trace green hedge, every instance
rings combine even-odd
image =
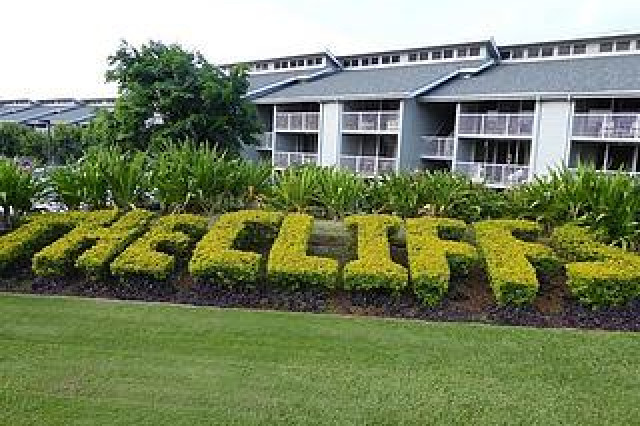
[[[46,247],[35,255],[33,259],[33,270],[37,275],[48,276],[63,275],[69,272],[74,267],[91,275],[99,275],[107,271],[109,263],[129,244],[138,238],[145,231],[147,224],[153,219],[153,214],[145,210],[138,209],[127,213],[109,227],[105,227],[112,221],[117,212],[107,212],[97,221],[82,223],[65,236]]]
[[[338,279],[339,267],[338,261],[333,259],[311,256],[307,254],[313,226],[313,217],[306,214],[289,214],[284,219],[277,238],[272,246],[269,256],[267,272],[269,282],[279,286],[294,289],[301,287],[335,288]]]
[[[94,223],[99,222],[105,218],[114,218],[115,211],[99,211],[90,213],[81,212],[61,213],[48,213],[32,215],[26,218],[26,223],[14,231],[10,233],[0,237],[0,271],[6,270],[17,262],[29,261],[34,254],[72,230],[77,225],[83,223]]]
[[[112,274],[123,277],[134,276],[143,276],[160,280],[166,280],[174,270],[176,263],[176,255],[186,258],[193,244],[205,235],[208,227],[208,221],[205,217],[188,214],[175,214],[162,217],[156,221],[148,232],[129,246],[112,262],[110,267]]]
[[[536,223],[523,220],[488,220],[475,224],[475,237],[480,254],[484,261],[492,290],[497,301],[501,304],[508,304],[519,305],[531,303],[537,294],[539,286],[534,265],[543,270],[549,271],[556,267],[557,261],[551,249],[540,244],[522,241],[513,234],[526,234],[532,237],[542,231]]]
[[[565,225],[554,230],[551,239],[551,244],[560,256],[569,263],[565,265],[567,276],[567,285],[573,295],[585,304],[598,307],[623,304],[640,296],[640,256],[598,242],[594,235],[584,228],[574,225]]]
[[[407,288],[408,280],[408,273],[406,268],[392,261],[389,240],[389,234],[396,231],[403,222],[400,218],[388,215],[355,215],[346,218],[345,222],[349,229],[356,232],[357,259],[346,264],[343,275],[344,285],[346,289],[362,289],[385,288],[397,291]]]
[[[251,224],[258,224],[276,231],[284,216],[280,213],[255,210],[245,210],[222,215],[207,234],[196,246],[192,257],[189,263],[189,271],[194,277],[212,279],[225,284],[244,283],[255,283],[260,276],[264,262],[263,255],[255,252],[242,251],[235,248],[235,244],[242,239],[252,239],[253,235],[246,235],[251,232]]]
[[[466,224],[460,220],[443,218],[420,218],[406,220],[406,235],[410,277],[413,290],[423,303],[432,306],[439,303],[448,290],[451,270],[458,274],[466,273],[469,267],[477,257],[475,248],[469,244],[462,242],[442,239],[439,235],[456,236],[463,235],[467,228]]]

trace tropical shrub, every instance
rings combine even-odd
[[[414,291],[423,303],[432,306],[438,303],[447,292],[452,269],[457,274],[465,273],[476,258],[476,249],[467,243],[441,238],[441,235],[460,238],[466,231],[467,227],[465,223],[459,220],[443,218],[417,218],[406,220],[406,239],[411,283]]]
[[[476,242],[480,255],[484,261],[493,293],[497,301],[501,304],[521,305],[531,303],[537,294],[539,286],[534,266],[550,273],[557,265],[557,261],[550,248],[537,243],[527,242],[517,238],[514,234],[526,236],[530,238],[539,234],[542,230],[536,223],[522,220],[488,220],[474,224]]]
[[[256,282],[261,275],[264,264],[263,255],[259,253],[237,250],[237,241],[255,238],[253,232],[276,231],[282,220],[282,214],[278,213],[254,210],[245,210],[222,215],[205,236],[196,246],[189,264],[189,272],[195,277],[208,279],[227,284],[245,283],[250,284]],[[261,225],[258,227],[250,225]]]
[[[42,196],[44,186],[38,181],[27,171],[23,170],[10,160],[0,158],[0,207],[2,210],[2,217],[4,222],[11,227],[12,220],[17,218],[24,213],[31,210],[33,202]]]
[[[398,217],[386,215],[354,215],[346,218],[345,223],[356,235],[357,259],[345,264],[343,275],[344,286],[348,289],[363,289],[384,288],[396,291],[404,289],[408,283],[408,273],[405,267],[394,262],[391,257],[389,238],[390,233],[397,231],[402,222]]]
[[[313,226],[313,217],[305,214],[289,214],[284,219],[277,238],[272,246],[269,256],[267,270],[268,281],[279,286],[294,289],[301,287],[334,288],[338,278],[339,266],[337,261],[333,259],[311,256],[307,254]]]
[[[637,247],[640,234],[640,187],[637,180],[622,173],[602,173],[591,167],[580,167],[576,170],[557,169],[550,172],[548,176],[536,177],[533,182],[512,189],[507,193],[514,216],[535,220],[544,225],[547,229],[570,222],[574,222],[587,226],[613,244],[633,248]]]
[[[155,222],[149,231],[123,251],[111,264],[110,268],[113,275],[126,277],[133,276],[144,276],[165,281],[174,270],[176,265],[176,256],[187,257],[192,246],[198,240],[206,233],[208,226],[208,220],[204,217],[187,214],[176,214],[162,217]]]
[[[313,166],[306,166],[302,167],[294,167],[281,171],[276,178],[270,194],[267,200],[267,204],[271,207],[277,210],[302,213],[310,211],[315,204],[317,189],[317,184],[320,178],[321,168]]]
[[[568,262],[565,266],[567,273],[567,285],[573,295],[585,304],[599,307],[623,304],[640,296],[640,256],[625,251],[619,248],[608,246],[599,242],[593,234],[583,227],[572,225],[565,225],[554,230],[551,239],[552,246]]]
[[[336,168],[319,168],[317,174],[315,181],[315,200],[319,208],[322,209],[324,216],[333,219],[343,218],[345,215],[357,213],[363,204],[365,191],[367,187],[363,179],[350,172]]]
[[[138,209],[129,212],[108,227],[117,215],[117,211],[107,211],[92,221],[82,223],[62,238],[38,252],[33,259],[33,272],[43,276],[63,275],[76,268],[90,275],[95,276],[103,274],[112,260],[143,233],[147,225],[153,217],[153,213]]]

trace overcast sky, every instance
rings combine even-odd
[[[493,35],[499,44],[628,32],[640,32],[640,0],[538,0],[525,2],[480,0],[435,1],[419,0],[243,0],[181,1],[152,0],[111,0],[98,2],[65,0],[49,1],[20,0],[3,2],[0,14],[0,99],[23,98],[111,96],[117,88],[105,84],[106,57],[116,49],[121,38],[137,44],[153,39],[168,43],[177,42],[191,49],[199,49],[212,62],[219,63],[317,51],[328,48],[336,54],[392,48],[425,46],[437,43],[485,39]]]

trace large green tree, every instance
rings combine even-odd
[[[240,148],[242,142],[253,142],[253,136],[259,129],[255,109],[244,97],[249,87],[246,67],[236,67],[227,75],[210,63],[198,52],[190,52],[176,44],[167,45],[154,41],[136,48],[124,40],[115,54],[109,57],[109,68],[106,81],[118,83],[119,96],[116,102],[114,114],[117,142],[134,149],[146,149],[156,139],[191,140],[197,144],[208,143],[223,150],[234,152]]]

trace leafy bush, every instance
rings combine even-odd
[[[406,288],[408,281],[407,269],[401,265],[394,262],[391,257],[389,238],[390,233],[396,231],[402,222],[398,217],[386,215],[355,215],[346,218],[345,222],[350,229],[356,232],[357,253],[358,259],[346,264],[343,275],[344,286],[348,289],[362,289],[385,288],[397,291]]]
[[[459,220],[443,218],[418,218],[406,220],[406,235],[410,276],[413,289],[416,294],[425,304],[433,306],[438,303],[447,292],[451,273],[450,268],[456,273],[460,274],[465,273],[476,258],[476,251],[474,247],[466,243],[442,239],[441,234],[460,237],[466,230],[466,224]]]
[[[640,297],[640,256],[630,253],[618,248],[605,245],[598,241],[594,235],[585,228],[573,225],[567,225],[554,229],[550,243],[564,259],[571,262],[565,265],[567,273],[567,284],[572,294],[582,302],[586,304],[598,307],[603,307],[622,304]]]
[[[349,214],[355,214],[362,208],[364,201],[364,195],[367,187],[363,179],[350,172],[331,167],[332,168],[319,168],[317,174],[315,181],[315,194],[314,198],[326,217],[333,219],[341,218]]]
[[[33,271],[38,275],[46,276],[57,275],[64,275],[74,267],[94,276],[103,274],[112,260],[143,233],[153,216],[150,212],[140,209],[131,211],[123,216],[109,227],[105,227],[117,217],[117,211],[105,211],[90,222],[83,222],[65,236],[46,247],[36,254],[33,259]]]
[[[142,153],[125,153],[118,147],[92,147],[81,160],[73,164],[54,170],[50,178],[53,189],[61,201],[70,209],[75,209],[81,206],[86,206],[92,209],[100,209],[110,205],[126,209],[137,205],[146,191],[146,156]]]
[[[269,256],[267,272],[268,280],[276,285],[289,288],[308,287],[331,288],[335,287],[338,277],[339,266],[337,261],[333,259],[310,256],[307,253],[313,225],[313,217],[305,214],[289,214],[285,218],[280,229],[279,234],[272,247]]]
[[[321,172],[319,167],[306,166],[302,167],[294,167],[284,170],[278,174],[270,194],[267,200],[268,205],[277,210],[302,213],[310,210],[315,204],[317,185]]]
[[[540,244],[522,241],[513,234],[525,234],[530,237],[537,235],[542,229],[535,223],[521,220],[489,220],[475,224],[475,237],[480,254],[484,261],[493,293],[497,301],[501,304],[507,304],[520,305],[532,302],[538,291],[539,285],[533,265],[545,271],[550,272],[558,265],[551,249]]]
[[[34,201],[41,197],[43,190],[43,185],[38,181],[27,171],[20,169],[14,162],[10,160],[0,158],[0,208],[2,208],[3,221],[10,225],[13,219],[30,210]]]
[[[192,245],[206,233],[209,221],[204,217],[186,214],[177,214],[162,217],[157,220],[148,232],[125,249],[111,264],[110,270],[114,275],[126,277],[133,276],[145,276],[165,281],[174,270],[176,263],[176,256],[187,257]]]
[[[203,145],[197,146],[188,141],[182,144],[168,144],[161,150],[155,154],[151,162],[151,185],[154,189],[154,195],[164,210],[173,212],[186,210],[197,212],[226,211],[260,204],[269,188],[272,168],[263,164],[254,164],[244,160],[229,157]]]
[[[212,279],[226,284],[245,283],[255,283],[260,276],[263,266],[263,256],[259,253],[236,250],[238,240],[247,239],[252,239],[254,235],[246,235],[252,231],[250,224],[258,224],[275,231],[283,219],[280,213],[251,210],[245,210],[222,215],[207,234],[196,246],[192,257],[189,263],[189,272],[195,277]]]
[[[536,177],[533,182],[511,189],[508,194],[512,211],[518,217],[540,221],[547,229],[570,222],[575,222],[588,226],[594,231],[602,235],[610,242],[623,247],[637,248],[640,231],[640,187],[636,179],[621,173],[602,173],[591,167],[581,167],[575,171],[564,169],[558,169],[550,172],[548,176]]]

